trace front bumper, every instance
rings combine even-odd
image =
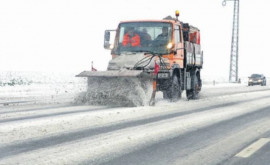
[[[248,85],[260,85],[264,82],[262,81],[252,81],[250,82],[249,80]]]

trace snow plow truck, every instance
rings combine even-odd
[[[76,77],[87,77],[88,83],[88,88],[83,99],[89,103],[98,104],[108,104],[130,106],[139,106],[149,104],[154,106],[156,92],[161,91],[164,99],[175,101],[181,98],[184,89],[187,99],[197,99],[202,86],[201,71],[203,64],[203,53],[201,49],[200,38],[200,29],[178,20],[179,15],[179,11],[175,11],[175,18],[169,16],[161,20],[141,20],[120,22],[116,30],[106,30],[104,37],[104,48],[111,50],[112,59],[110,60],[106,71],[83,71]],[[114,33],[114,37],[110,36]]]

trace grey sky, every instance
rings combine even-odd
[[[180,10],[180,20],[187,22],[197,27],[201,30],[201,41],[205,59],[203,74],[211,76],[220,75],[228,78],[229,69],[233,3],[228,1],[226,8],[221,5],[222,0],[169,0],[165,1],[153,0],[122,0],[108,1],[102,0],[96,1],[82,0],[0,0],[0,71],[52,71],[61,72],[65,71],[74,73],[89,69],[92,60],[97,70],[106,70],[107,63],[110,59],[110,52],[103,49],[103,40],[104,30],[109,29],[115,29],[120,20],[148,19],[161,19],[169,15],[174,15],[175,10]],[[240,0],[240,37],[239,60],[239,76],[246,76],[254,72],[263,73],[270,76],[269,62],[270,58],[269,49],[269,28],[270,2],[266,0]]]

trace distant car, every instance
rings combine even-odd
[[[252,74],[249,78],[248,82],[248,86],[250,86],[257,85],[266,86],[266,79],[264,75],[262,74]]]

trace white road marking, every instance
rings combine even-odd
[[[260,149],[261,148],[266,144],[269,142],[270,142],[270,139],[266,138],[262,138],[260,139],[244,149],[242,151],[235,155],[235,157],[239,157],[246,158],[250,156]]]

